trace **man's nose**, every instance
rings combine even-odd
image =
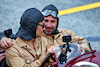
[[[49,21],[46,25],[47,27],[51,27],[52,26],[50,22]]]

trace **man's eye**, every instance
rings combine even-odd
[[[48,20],[45,20],[45,22],[48,22]]]
[[[56,21],[51,21],[53,23]]]

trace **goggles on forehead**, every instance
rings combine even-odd
[[[49,16],[50,15],[56,18],[59,16],[56,11],[48,10],[44,10],[46,11],[42,12],[43,16]]]

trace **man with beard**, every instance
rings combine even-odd
[[[75,33],[70,30],[60,29],[58,29],[59,21],[59,17],[58,10],[54,5],[50,4],[51,5],[48,5],[42,9],[42,13],[44,16],[45,28],[43,36],[47,38],[49,43],[52,44],[48,46],[52,48],[47,49],[52,52],[52,50],[55,46],[59,46],[65,44],[62,40],[62,37],[65,36],[70,35],[71,36],[71,40],[70,43],[77,42],[78,42],[79,46],[82,50],[82,53],[85,53],[86,51],[90,51],[87,40],[82,37],[77,36]]]

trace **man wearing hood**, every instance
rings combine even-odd
[[[70,43],[77,42],[78,42],[78,43],[82,49],[84,54],[84,49],[86,51],[90,51],[87,40],[82,37],[77,36],[75,33],[70,30],[60,29],[58,29],[59,21],[59,15],[58,10],[54,5],[50,4],[51,5],[48,5],[42,9],[42,13],[44,17],[45,29],[43,35],[45,37],[48,39],[48,43],[49,41],[51,45],[49,45],[49,47],[52,46],[51,48],[53,48],[55,46],[59,46],[65,44],[62,39],[63,35],[64,36],[70,35],[71,36],[71,40]],[[53,51],[51,50],[50,50],[51,52]]]

